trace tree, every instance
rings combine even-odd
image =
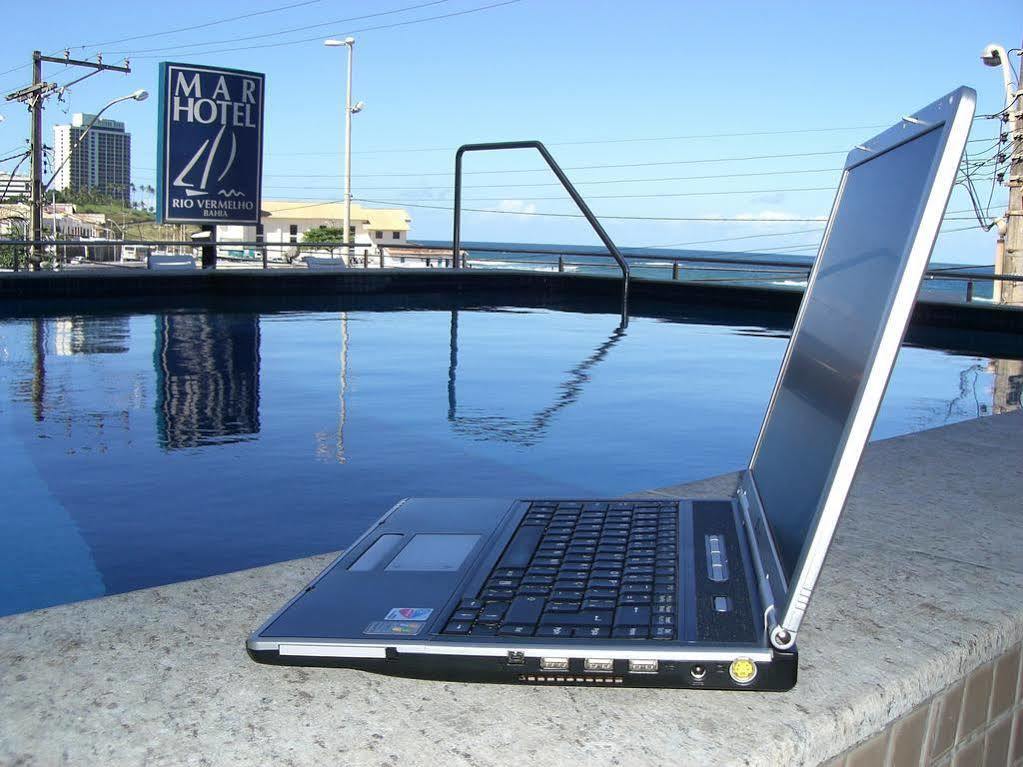
[[[331,242],[336,243],[344,241],[343,230],[339,227],[328,227],[323,225],[307,230],[303,235],[303,241],[311,243],[324,243]]]

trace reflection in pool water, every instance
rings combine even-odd
[[[737,326],[634,317],[624,331],[615,315],[493,308],[466,310],[244,313],[196,312],[0,320],[0,476],[5,492],[0,543],[0,614],[248,567],[342,548],[398,499],[410,495],[615,495],[740,469],[749,457],[786,342],[785,333],[750,324]],[[1020,363],[907,347],[902,353],[874,434],[883,437],[1006,409],[1019,401]]]

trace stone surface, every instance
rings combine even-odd
[[[622,689],[502,687],[405,680],[350,671],[261,666],[249,660],[243,647],[247,634],[323,567],[328,555],[0,619],[0,764],[303,765],[313,763],[376,765],[436,764],[481,766],[510,764],[733,765],[819,764],[869,737],[934,694],[1006,651],[1023,637],[1023,530],[1017,521],[1023,490],[1023,415],[1011,414],[871,444],[800,636],[800,681],[790,693],[771,694]],[[729,493],[735,475],[659,492],[706,496]]]

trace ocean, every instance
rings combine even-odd
[[[739,285],[765,285],[794,289],[805,287],[806,276],[813,262],[813,256],[770,253],[723,251],[715,250],[621,248],[622,252],[629,260],[632,277],[672,280],[674,259],[679,259],[679,280]],[[564,271],[587,274],[617,274],[619,269],[612,258],[598,254],[606,252],[603,247],[550,244],[520,243],[462,242],[462,248],[467,251],[470,265],[493,269],[525,269],[557,272],[559,256],[554,253],[564,253]],[[926,277],[921,292],[923,298],[966,301],[969,280]],[[993,274],[993,267],[937,262],[930,265],[930,270],[961,271],[979,274]],[[991,302],[993,283],[988,280],[978,280],[973,283],[973,300]],[[451,247],[442,241],[420,240],[419,244],[436,247]],[[693,259],[723,259],[731,263],[691,263]],[[771,261],[771,265],[744,262]]]

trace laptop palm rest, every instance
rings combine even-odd
[[[434,624],[446,617],[443,612],[454,591],[482,554],[490,550],[490,542],[508,516],[515,502],[508,499],[410,499],[349,550],[262,633],[266,637],[311,638],[339,638],[366,641],[388,637],[395,639],[424,639]]]

